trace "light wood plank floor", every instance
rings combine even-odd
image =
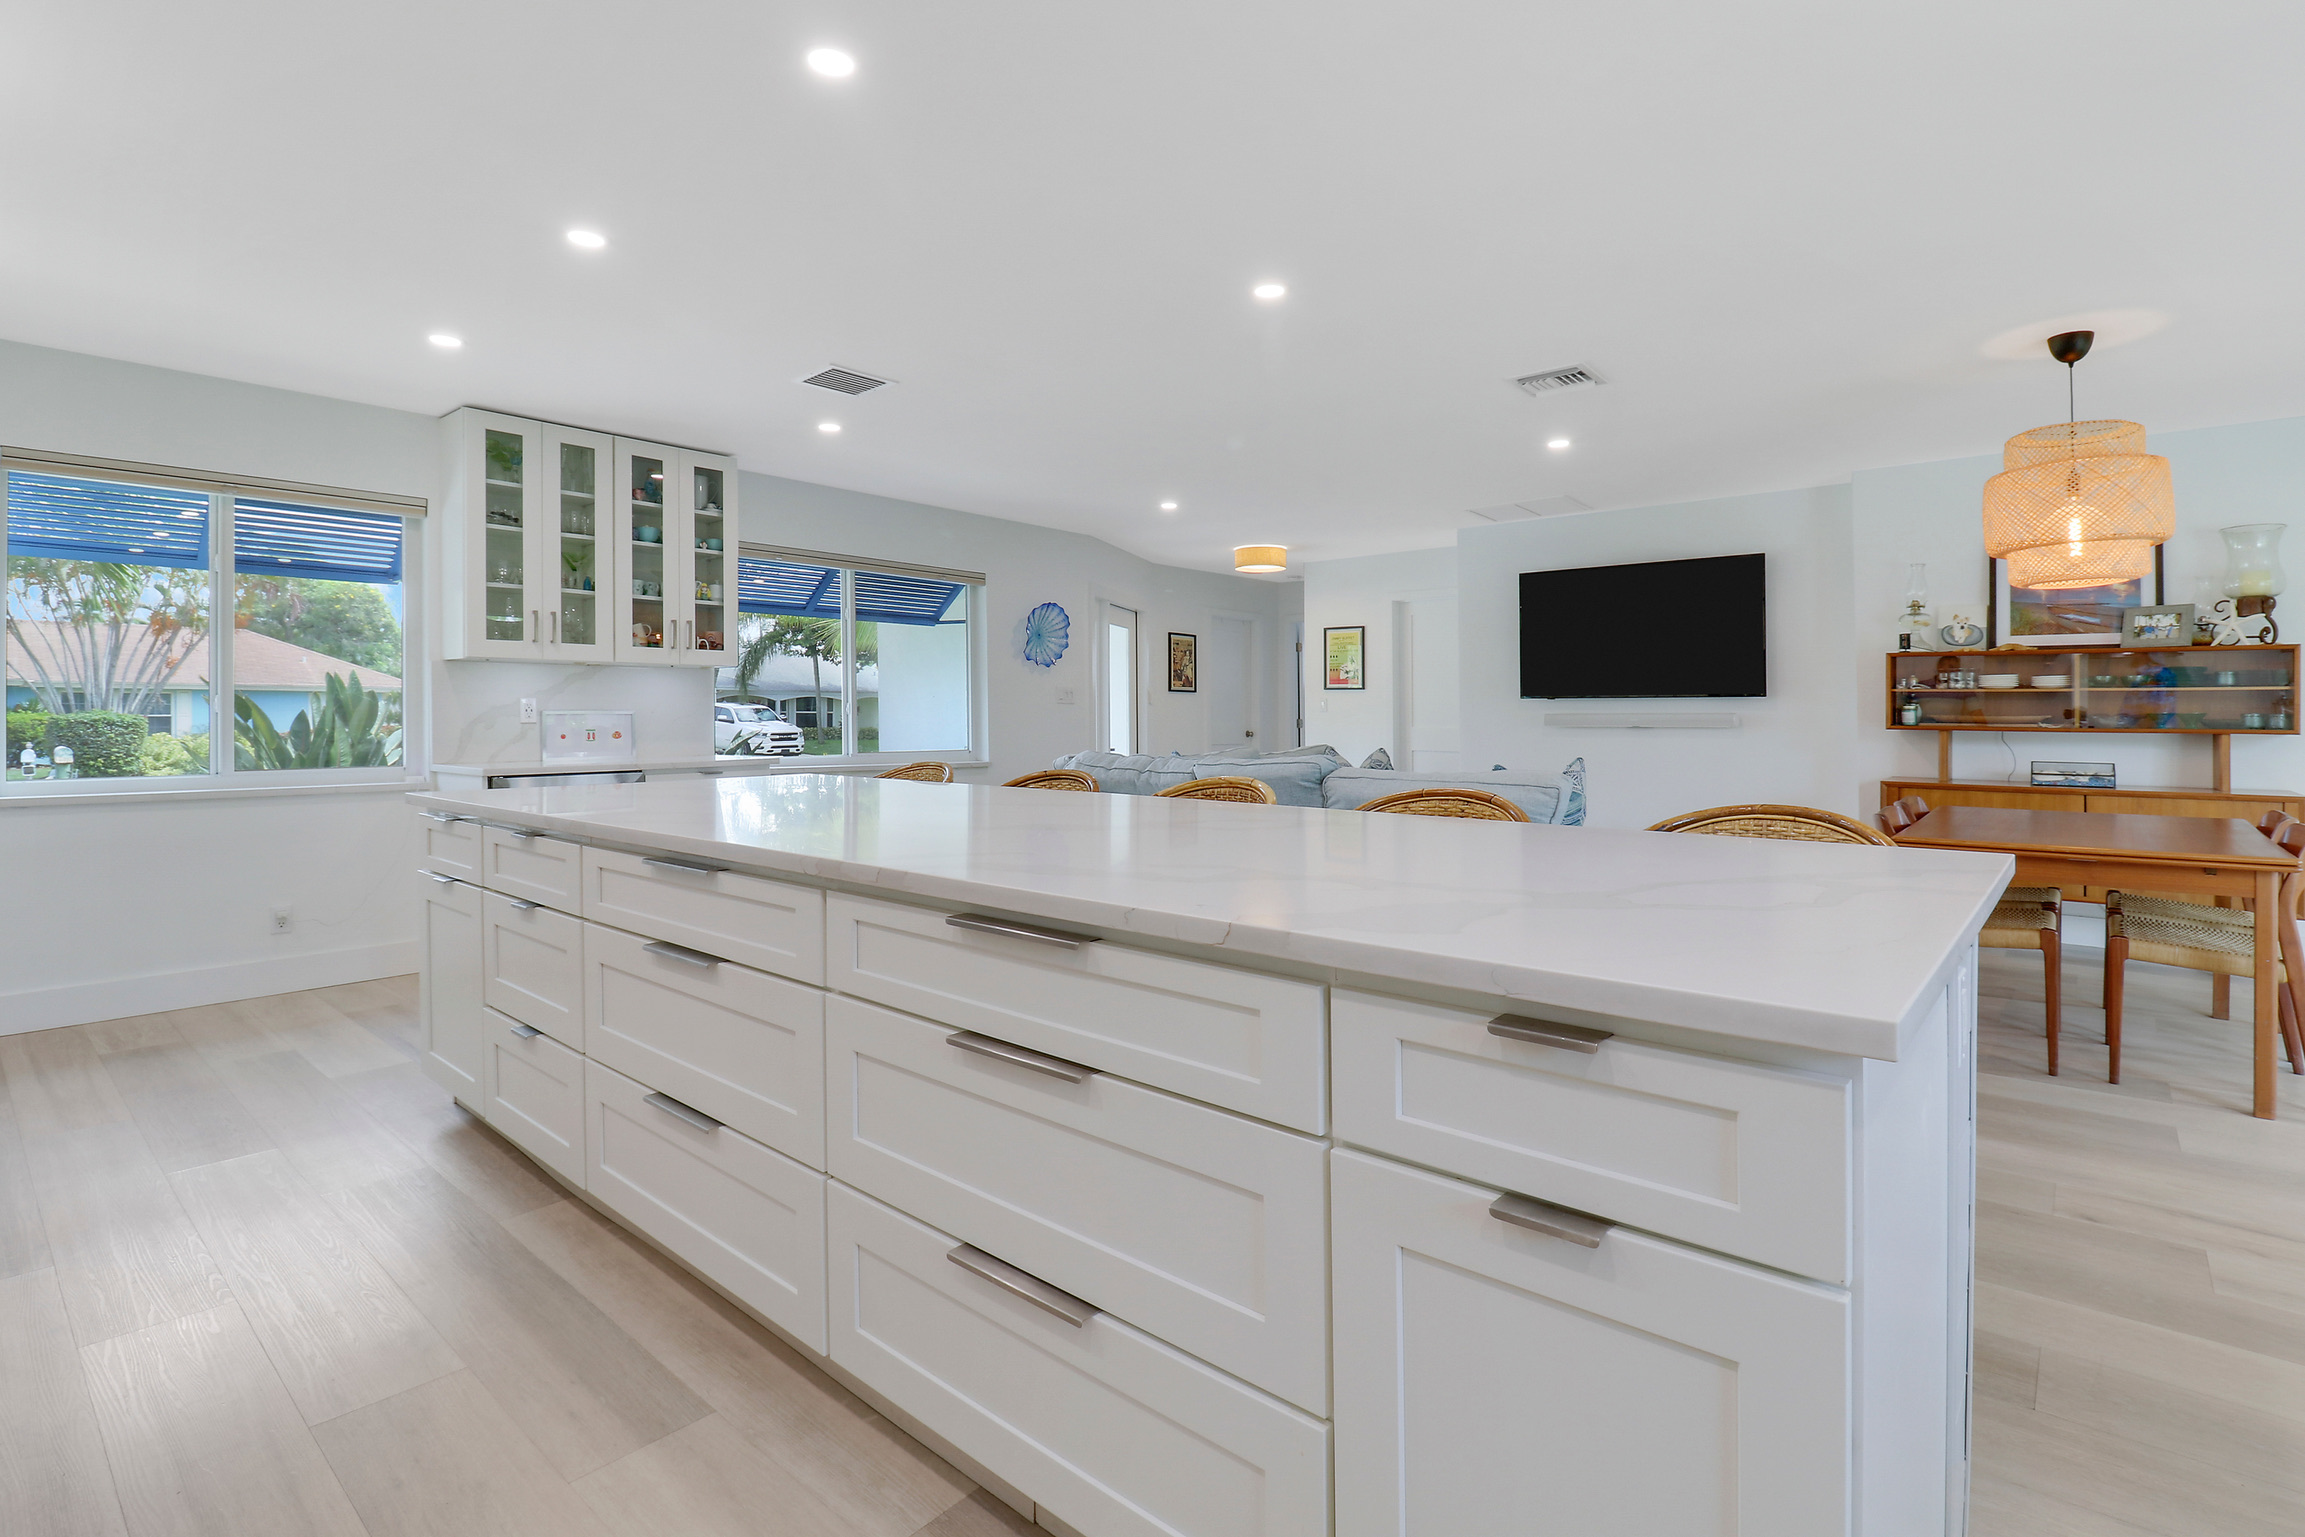
[[[527,1537],[1016,1537],[1032,1527],[755,1324],[559,1188],[416,1069],[413,977],[0,1039],[0,1537]]]
[[[94,1534],[554,1534],[558,1537],[1017,1537],[1025,1523],[793,1352],[557,1187],[419,1074],[409,978],[0,1039],[0,1531],[12,1537]],[[2305,1079],[2282,1075],[2284,1122],[2248,1118],[2247,984],[2236,985],[2231,1023],[2208,1019],[2206,977],[2136,966],[2123,1086],[2105,1086],[2096,951],[2068,960],[2065,1076],[2043,1076],[2037,960],[1986,951],[1983,967],[1976,1537],[2191,1537],[2305,1532]]]

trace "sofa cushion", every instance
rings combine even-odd
[[[1331,809],[1354,809],[1385,794],[1417,789],[1478,789],[1500,796],[1518,807],[1535,823],[1561,823],[1567,797],[1561,782],[1555,779],[1497,773],[1474,776],[1442,777],[1399,771],[1346,768],[1328,774],[1322,786],[1322,804]]]
[[[1265,756],[1212,756],[1169,760],[1192,767],[1191,779],[1234,776],[1258,779],[1271,787],[1279,804],[1309,807],[1323,806],[1322,785],[1325,776],[1335,771],[1335,761],[1321,756],[1275,755]]]
[[[1101,792],[1120,794],[1151,795],[1164,788],[1196,777],[1185,765],[1185,760],[1147,755],[1120,754],[1107,751],[1072,753],[1054,761],[1052,767],[1077,769],[1092,774]]]

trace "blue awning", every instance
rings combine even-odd
[[[9,556],[91,561],[192,569],[206,568],[210,501],[208,492],[12,470],[8,472],[7,543]]]
[[[271,575],[395,585],[402,580],[405,526],[401,518],[384,514],[239,498],[234,503],[233,540],[236,571],[243,576]]]
[[[738,561],[739,610],[746,613],[835,618],[840,615],[840,570],[745,556]],[[964,588],[962,583],[860,570],[855,575],[857,622],[930,625],[941,624]]]

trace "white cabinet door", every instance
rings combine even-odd
[[[489,891],[484,908],[482,1000],[486,1005],[554,1036],[568,1046],[581,1049],[584,1039],[583,921],[529,901]]]
[[[681,486],[688,512],[686,534],[690,612],[678,658],[684,665],[710,667],[728,665],[727,652],[736,612],[737,467],[733,458],[690,452],[680,455]]]
[[[1598,1041],[1548,1035],[1544,1021],[1470,1012],[1338,987],[1331,1000],[1335,1135],[1343,1141],[1838,1285],[1847,1281],[1851,1219],[1851,1089],[1848,1079],[1736,1061],[1613,1037]]]
[[[1092,939],[1073,948],[959,923],[977,916],[833,893],[827,899],[826,984],[831,988],[1316,1134],[1325,1129],[1325,992],[1319,985]]]
[[[585,1096],[584,1057],[534,1028],[493,1010],[485,1010],[483,1033],[483,1117],[499,1132],[567,1182],[581,1187],[586,1177],[584,1149]]]
[[[698,1272],[821,1355],[826,1350],[825,1176],[597,1062],[587,1062],[586,1188],[595,1198]]]
[[[1066,1063],[1078,1080],[1052,1074],[1053,1060],[1000,1043],[835,995],[826,1001],[827,1169],[839,1178],[1106,1309],[1148,1332],[1318,1414],[1327,1407],[1323,1144],[1314,1139]]]
[[[831,1354],[837,1362],[985,1468],[1017,1486],[1070,1529],[1099,1537],[1328,1537],[1328,1438],[1325,1424],[1105,1314],[1058,1316],[983,1275],[1016,1276],[965,1252],[976,1272],[953,1262],[956,1240],[834,1181],[827,1196]]]
[[[823,992],[682,947],[587,923],[584,927],[584,1049],[588,1055],[654,1087],[815,1168],[824,1164]]]
[[[604,503],[612,469],[613,441],[609,436],[540,424],[536,430],[535,460],[529,469],[531,603],[542,625],[539,649],[544,660],[567,662],[608,662],[614,657],[610,625],[613,615],[613,553],[602,533]]]
[[[540,423],[466,408],[452,415],[448,428],[454,485],[443,540],[446,655],[452,658],[540,659],[544,654],[544,610],[551,577],[537,570],[538,556],[549,549],[540,529],[552,521],[551,493],[537,472],[543,459]]]
[[[1849,1309],[1845,1294],[1616,1228],[1590,1248],[1492,1217],[1500,1192],[1349,1151],[1332,1153],[1337,1537],[1525,1537],[1534,1531],[1607,1537],[1844,1537],[1849,1529],[1851,1439]]]
[[[615,473],[611,490],[613,537],[620,576],[616,606],[626,618],[612,641],[616,661],[677,665],[694,616],[691,592],[693,511],[681,493],[681,450],[621,437],[614,440]]]
[[[482,1104],[481,1058],[484,890],[437,873],[418,873],[420,911],[419,1016],[423,1044],[422,1067],[427,1076],[449,1090],[456,1099],[478,1113]]]

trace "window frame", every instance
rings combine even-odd
[[[789,758],[715,754],[716,764],[775,765],[769,772],[809,772],[850,768],[875,768],[920,761],[941,761],[957,766],[982,766],[990,761],[988,693],[989,681],[989,644],[983,606],[986,577],[981,573],[738,541],[737,560],[754,559],[816,566],[839,571],[841,646],[839,709],[842,752]],[[969,741],[965,748],[861,752],[857,751],[856,578],[860,572],[922,578],[956,584],[968,589],[966,635]],[[713,704],[727,703],[719,697],[716,671]],[[792,713],[780,710],[793,725]]]
[[[430,509],[425,499],[298,483],[0,446],[0,576],[7,570],[10,524],[7,473],[14,471],[192,490],[209,496],[208,561],[210,769],[197,775],[5,782],[0,785],[0,804],[90,796],[175,796],[371,786],[403,788],[429,783],[429,761],[418,725],[425,717],[425,604],[423,519]],[[402,521],[402,763],[372,767],[265,770],[240,769],[231,746],[235,691],[234,641],[238,629],[229,622],[237,610],[234,522],[237,500],[241,498],[396,517]],[[220,724],[227,750],[217,750]],[[0,653],[9,644],[0,632]]]

